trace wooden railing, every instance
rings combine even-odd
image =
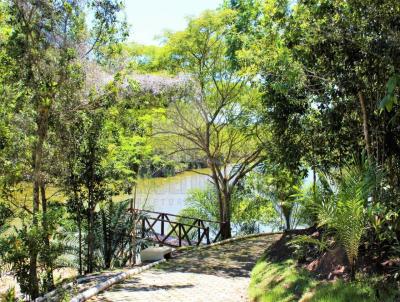
[[[133,209],[129,209],[133,213],[141,213],[141,237],[143,238],[147,237],[163,245],[176,246],[188,246],[204,244],[208,244],[220,240],[221,235],[220,231],[211,239],[210,232],[210,224],[216,224],[221,225],[221,222],[213,221],[167,213],[156,212],[152,211]]]

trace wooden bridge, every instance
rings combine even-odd
[[[219,227],[222,223],[218,221],[205,220],[197,218],[158,212],[135,209],[130,209],[130,212],[140,214],[141,226],[140,235],[141,237],[150,239],[159,244],[176,247],[209,244],[221,240],[221,235],[220,231],[216,234],[210,234],[210,224],[217,224]]]

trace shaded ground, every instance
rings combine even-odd
[[[222,301],[226,302],[247,301],[247,290],[250,278],[250,272],[255,263],[272,243],[279,239],[281,235],[272,235],[246,239],[217,246],[208,249],[191,251],[154,268],[137,275],[115,286],[93,298],[89,301],[177,301],[199,301],[216,302]]]
[[[350,270],[345,251],[342,246],[334,242],[333,238],[323,239],[329,241],[327,250],[321,252],[316,244],[303,242],[302,244],[296,244],[296,239],[307,236],[316,240],[322,240],[323,230],[311,227],[307,229],[286,232],[267,248],[266,252],[254,268],[251,275],[251,281],[249,292],[253,301],[292,301],[311,302],[315,301],[334,302],[350,301],[354,302],[381,301],[393,301],[400,302],[399,282],[387,278],[383,269],[378,267],[383,265],[360,248],[360,256],[357,266],[359,275],[355,282],[350,282]]]
[[[266,253],[264,257],[268,258],[269,261],[275,262],[279,262],[290,259],[293,259],[293,254],[295,250],[289,243],[298,235],[309,235],[313,234],[316,230],[315,228],[310,228],[306,229],[285,231],[281,237],[268,247]]]

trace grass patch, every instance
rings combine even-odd
[[[299,272],[296,268],[292,260],[288,260],[284,262],[277,263],[273,263],[263,260],[257,263],[253,269],[251,275],[251,280],[249,290],[250,299],[253,301],[267,302],[290,301],[299,301],[305,292],[307,292],[316,286],[316,282],[305,272]]]
[[[361,302],[378,301],[375,296],[375,292],[373,288],[365,283],[361,282],[346,283],[342,281],[335,282],[330,282],[321,286],[318,286],[315,293],[309,301],[330,302]]]
[[[252,270],[249,290],[249,294],[251,301],[264,302],[289,302],[293,301],[308,302],[362,302],[395,301],[394,298],[387,297],[383,300],[379,299],[375,296],[375,291],[371,282],[364,281],[350,282],[339,281],[333,282],[320,281],[313,278],[309,272],[297,268],[293,260],[288,260],[283,262],[273,263],[266,260],[260,260]]]

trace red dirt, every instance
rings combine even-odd
[[[322,279],[333,280],[339,277],[347,277],[349,272],[349,264],[344,250],[340,247],[337,247],[332,250],[330,250],[324,253],[318,258],[314,260],[305,266],[306,269],[316,274],[318,278]]]

